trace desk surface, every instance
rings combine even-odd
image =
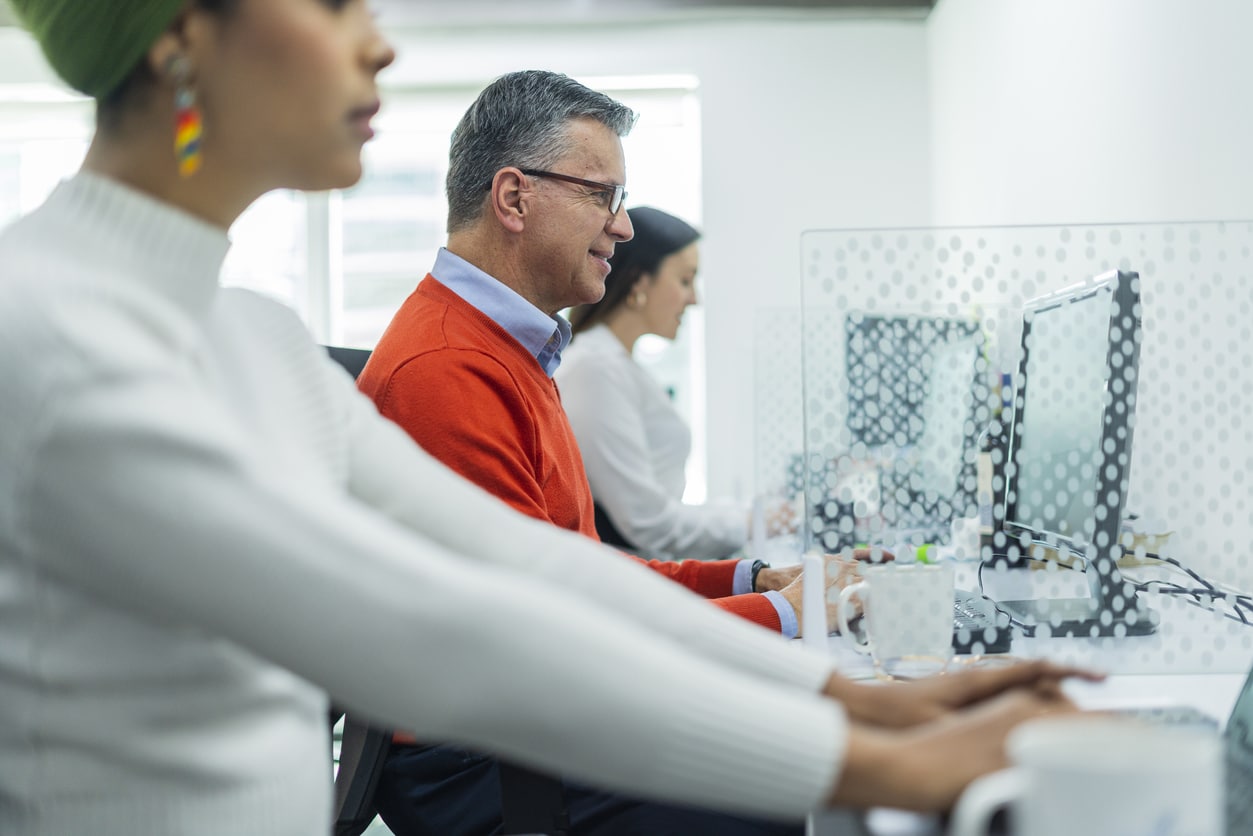
[[[1028,638],[1016,630],[1009,656],[1022,658],[1048,658],[1060,662],[1089,667],[1114,675],[1245,674],[1253,665],[1253,628],[1213,611],[1200,608],[1181,597],[1142,593],[1146,602],[1161,615],[1161,622],[1156,634],[1118,638]],[[983,572],[983,591],[998,600],[1039,597],[1066,597],[1086,595],[1083,573],[1016,570],[1010,573]],[[834,655],[842,673],[854,678],[872,678],[875,672],[868,658],[855,652],[846,640],[837,635],[814,643],[806,642],[809,649]],[[956,586],[978,591],[977,563],[957,563]],[[969,663],[968,657],[958,657],[958,663]]]
[[[1225,724],[1253,661],[1253,628],[1183,602],[1180,598],[1147,594],[1146,601],[1161,613],[1161,625],[1156,635],[1116,639],[1028,638],[1016,634],[1010,655],[1023,658],[1045,658],[1090,667],[1110,674],[1103,683],[1067,682],[1065,689],[1080,707],[1094,710],[1135,706],[1188,705],[1204,711]],[[938,836],[943,832],[938,818],[891,810],[872,810],[865,818],[865,832],[873,836]],[[838,635],[807,644],[807,651],[833,654],[842,673],[857,678],[874,678],[875,672],[869,658],[854,651],[849,641]],[[810,822],[810,836],[850,833],[848,814],[818,817]],[[978,589],[972,565],[958,569],[958,586]],[[1038,576],[1024,582],[1056,584],[1057,578]],[[972,663],[959,656],[960,664]],[[1021,584],[1024,578],[1010,579]]]
[[[1225,724],[1245,679],[1245,674],[1128,674],[1112,676],[1101,683],[1069,683],[1065,689],[1081,707],[1096,710],[1118,707],[1176,704],[1190,705],[1205,711]],[[863,833],[869,836],[942,836],[943,830],[939,817],[886,809],[875,809],[866,814]],[[848,814],[836,813],[826,817],[817,817],[810,822],[809,836],[832,836],[850,833],[850,820]]]

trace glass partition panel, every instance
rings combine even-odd
[[[1253,566],[1247,544],[1253,531],[1250,479],[1253,468],[1253,366],[1247,362],[1253,297],[1253,221],[1117,225],[811,231],[802,235],[803,466],[799,481],[805,493],[804,545],[831,553],[859,544],[881,545],[903,558],[955,560],[959,587],[983,593],[1012,626],[1014,655],[1059,654],[1121,670],[1245,670],[1253,655]]]
[[[761,308],[754,315],[754,475],[753,496],[764,514],[770,507],[785,503],[795,506],[803,496],[803,457],[801,309],[793,307]],[[763,517],[760,521],[762,530],[753,532],[752,554],[776,565],[798,562],[801,555],[801,532],[781,526],[769,532]]]

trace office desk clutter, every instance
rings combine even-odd
[[[1253,666],[1253,569],[1242,546],[1248,541],[1247,476],[1253,444],[1239,417],[1253,406],[1253,376],[1238,358],[1246,353],[1247,329],[1232,308],[1249,300],[1211,292],[1253,269],[1253,224],[1222,224],[816,231],[802,235],[803,452],[792,459],[795,484],[806,492],[805,544],[811,549],[868,542],[932,546],[927,555],[953,566],[956,629],[960,601],[994,619],[1005,644],[952,656],[949,671],[1041,657],[1091,665],[1146,684],[1132,689],[1152,702],[1162,680],[1196,681],[1187,699],[1201,703],[1207,679]],[[1011,816],[992,830],[1017,836],[1130,832],[1245,834],[1253,827],[1238,803],[1248,792],[1221,792],[1224,776],[1214,770],[1217,721],[1190,726],[1167,747],[1180,755],[1144,781],[1131,781],[1150,756],[1106,742],[1094,749],[1029,744],[1026,726],[1009,746],[1015,779],[995,778],[997,805],[1013,796]],[[1224,733],[1227,787],[1247,786],[1253,757],[1246,720],[1236,712]],[[827,649],[848,673],[885,681],[885,669],[857,653],[847,636],[832,636]],[[942,332],[975,335],[976,347],[939,361],[927,353]],[[1143,789],[1184,764],[1188,748],[1204,749],[1205,763],[1156,792]],[[946,440],[948,460],[918,450],[931,420]],[[1154,717],[1196,716],[1183,707],[1154,707]],[[853,637],[874,642],[874,627],[852,621]],[[1037,742],[1058,736],[1041,730]]]
[[[1017,637],[1069,636],[1120,641],[1147,666],[1178,634],[1137,642],[1156,633],[1162,604],[1215,609],[1241,628],[1249,620],[1253,574],[1232,550],[1240,513],[1213,514],[1194,500],[1221,485],[1222,496],[1238,497],[1242,475],[1228,465],[1252,454],[1247,438],[1216,426],[1211,416],[1175,409],[1179,394],[1215,402],[1227,396],[1228,386],[1208,377],[1214,391],[1171,377],[1180,366],[1165,353],[1189,344],[1199,316],[1220,334],[1227,323],[1193,303],[1167,307],[1182,294],[1181,280],[1138,272],[1135,259],[1123,258],[1120,269],[1076,267],[1076,262],[1104,265],[1132,239],[1169,257],[1176,234],[1197,242],[1212,241],[1216,263],[1228,258],[1228,226],[1131,226],[1124,229],[1037,228],[954,230],[820,231],[804,235],[806,452],[795,459],[794,479],[806,491],[807,535],[811,547],[860,542],[936,542],[942,555],[957,561],[964,608],[999,620],[1007,651]],[[947,279],[920,296],[909,283],[874,285],[881,269],[900,271],[901,264],[932,265]],[[1197,443],[1179,442],[1181,427],[1205,424],[1206,458],[1182,465],[1181,456],[1199,456]],[[949,459],[919,450],[928,434],[941,438]],[[1203,247],[1194,244],[1192,264],[1204,263]],[[1226,554],[1225,580],[1213,569]],[[971,518],[978,526],[977,546],[972,547]],[[865,311],[841,315],[840,307]]]

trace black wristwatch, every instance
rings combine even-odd
[[[751,592],[757,592],[757,582],[758,576],[762,569],[769,568],[769,564],[761,560],[754,560],[750,568],[750,574],[751,578],[750,587]]]

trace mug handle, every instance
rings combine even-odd
[[[847,612],[850,604],[852,595],[868,588],[867,582],[863,580],[852,584],[840,591],[836,614],[841,633],[852,640],[853,646],[856,651],[864,655],[870,655],[868,631],[866,642],[859,641],[851,632]]]
[[[992,815],[998,810],[1021,795],[1027,787],[1026,775],[1021,769],[1009,768],[986,775],[973,781],[962,794],[952,812],[949,827],[949,836],[986,836]]]

